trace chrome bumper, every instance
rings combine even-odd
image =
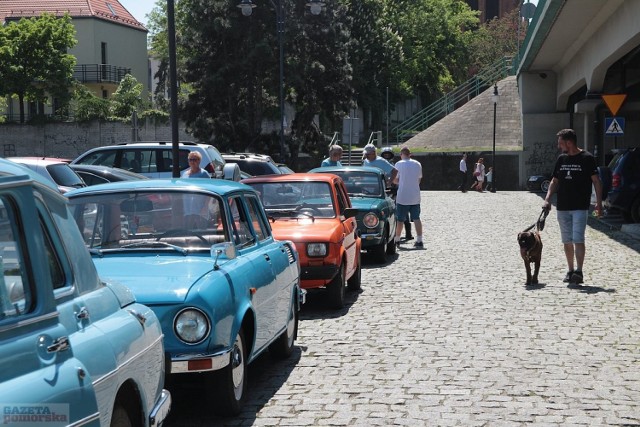
[[[298,302],[299,306],[301,306],[306,303],[307,290],[303,289],[299,289],[299,295]]]
[[[149,415],[149,427],[157,427],[161,426],[168,415],[170,411],[172,401],[170,391],[163,389],[160,396],[158,400],[151,411]]]
[[[230,349],[226,349],[221,352],[207,355],[199,354],[179,355],[171,358],[171,374],[212,371],[221,369],[227,366],[230,362]],[[202,368],[201,366],[208,361],[212,363],[206,368]],[[200,367],[193,366],[190,367],[190,362],[194,362],[193,365],[197,365]]]

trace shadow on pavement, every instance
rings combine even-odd
[[[569,284],[566,288],[571,289],[578,291],[582,293],[593,294],[602,292],[609,293],[613,293],[618,292],[614,289],[609,289],[598,286],[586,285],[573,284]]]
[[[261,355],[248,366],[248,381],[245,404],[241,413],[235,417],[226,418],[213,415],[211,411],[212,404],[207,402],[207,391],[203,383],[208,379],[203,378],[204,374],[189,374],[178,380],[172,381],[167,387],[172,395],[172,409],[163,427],[208,427],[233,425],[238,426],[251,426],[255,421],[256,415],[274,396],[287,380],[294,368],[299,363],[302,354],[307,349],[296,345],[291,356],[283,361],[273,357],[267,352]]]
[[[300,311],[300,320],[331,319],[338,318],[346,315],[351,307],[358,300],[359,296],[365,289],[361,289],[356,291],[347,290],[345,297],[345,304],[343,308],[339,309],[331,308],[326,289],[308,289],[306,301]],[[362,285],[366,287],[367,284]]]
[[[546,287],[546,284],[544,283],[540,283],[536,284],[533,284],[525,285],[525,289],[531,291],[538,290],[542,289]]]

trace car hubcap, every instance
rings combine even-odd
[[[238,397],[238,392],[241,387],[243,381],[244,373],[244,361],[242,349],[239,340],[237,339],[233,349],[231,357],[232,369],[232,376],[234,387],[237,391],[236,392],[236,397]]]

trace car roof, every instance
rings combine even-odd
[[[59,194],[58,188],[55,183],[36,172],[18,163],[0,158],[0,180],[7,182],[8,181],[13,182],[36,181],[50,188]]]
[[[380,168],[368,166],[329,166],[325,167],[321,167],[315,168],[310,170],[309,173],[315,173],[319,172],[330,173],[334,171],[346,172],[351,171],[365,172],[369,173],[382,174],[383,176],[384,172]]]
[[[72,164],[70,167],[75,170],[78,171],[90,172],[98,175],[105,176],[115,176],[120,178],[123,180],[144,179],[148,179],[147,176],[130,171],[119,168],[117,168],[101,165]]]
[[[336,175],[329,173],[310,173],[305,173],[282,174],[278,175],[266,175],[244,179],[241,182],[249,184],[260,182],[279,182],[302,181],[319,181],[330,182],[341,178]]]
[[[45,166],[53,165],[58,164],[70,164],[66,159],[55,158],[39,157],[9,157],[6,159],[14,162],[32,165]]]
[[[233,152],[235,153],[220,153],[225,158],[234,158],[251,160],[262,161],[267,161],[271,162],[275,164],[273,160],[269,155],[254,153],[239,153]]]
[[[97,186],[87,187],[71,191],[65,194],[69,197],[79,196],[87,193],[128,191],[150,191],[167,190],[171,191],[181,189],[201,189],[215,193],[222,196],[241,190],[255,191],[253,189],[241,183],[228,180],[197,178],[185,178],[161,179],[154,179],[127,181],[123,181],[101,184],[98,190]]]
[[[109,146],[104,146],[107,147],[134,146],[139,147],[150,146],[148,147],[165,146],[172,146],[172,141],[136,141],[134,142],[124,142]],[[191,146],[208,147],[213,145],[208,144],[198,143],[191,141],[179,141],[178,144],[180,146]]]

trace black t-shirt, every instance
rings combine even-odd
[[[595,159],[593,155],[585,150],[573,156],[566,154],[559,155],[554,168],[553,177],[558,179],[559,183],[557,201],[557,210],[588,210],[591,202],[592,186],[592,175],[598,173]]]

